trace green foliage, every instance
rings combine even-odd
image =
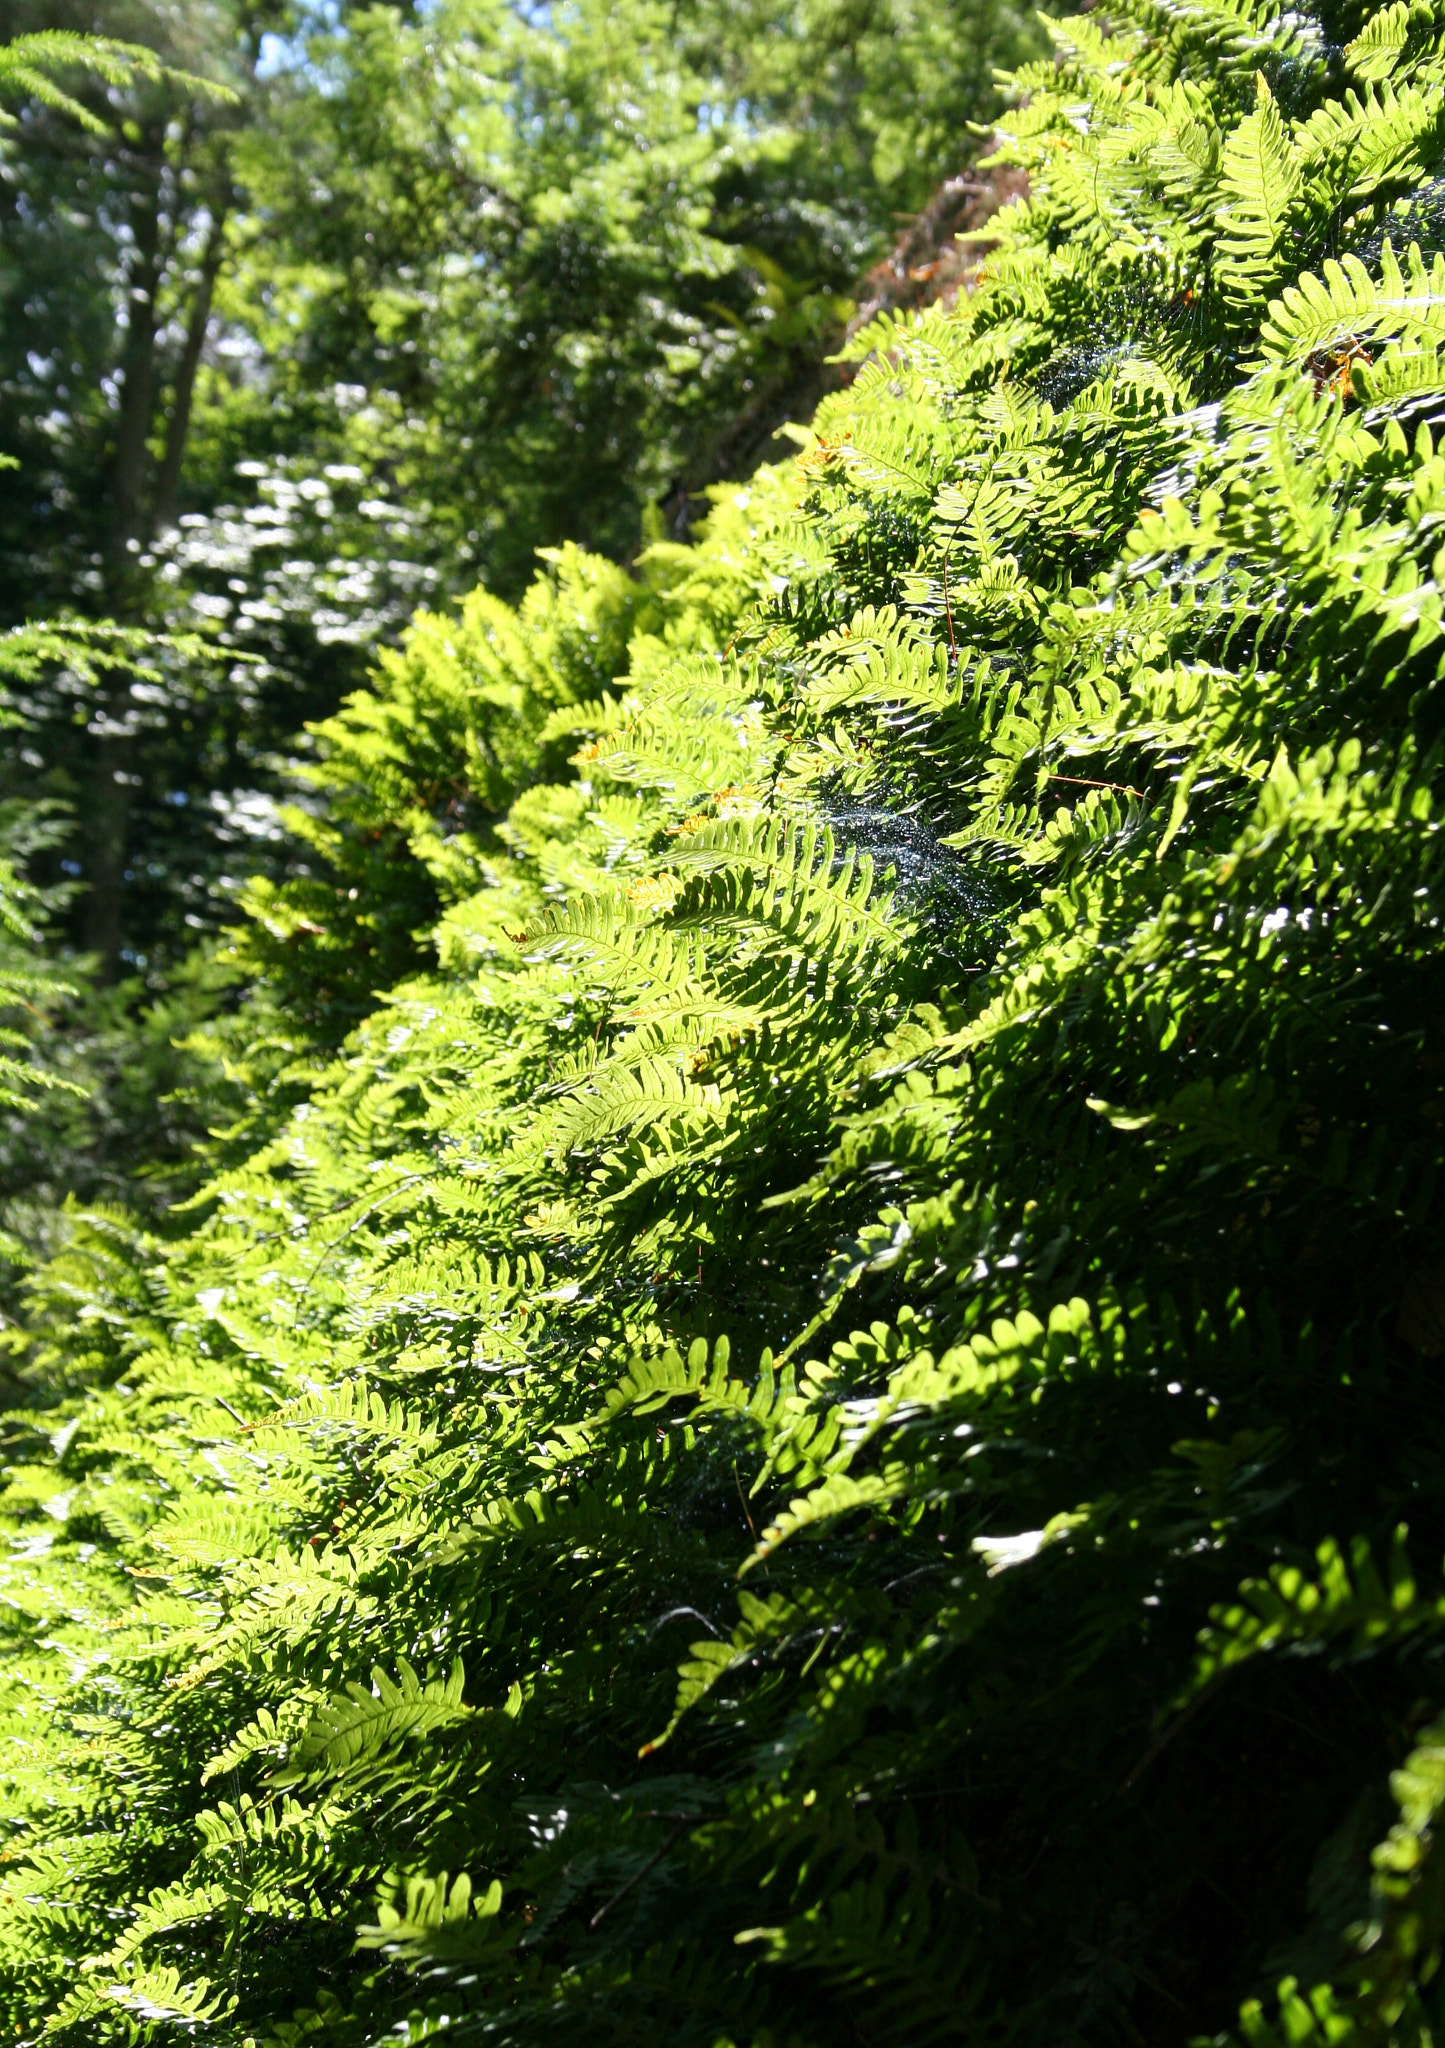
[[[681,534],[708,480],[749,471],[781,421],[809,412],[828,378],[819,358],[844,330],[856,282],[911,212],[978,147],[968,125],[996,110],[990,68],[1039,40],[1006,0],[587,0],[559,9],[465,0],[421,7],[282,0],[8,0],[14,50],[73,52],[85,27],[154,47],[146,64],[95,43],[100,72],[60,105],[12,65],[18,121],[0,137],[0,625],[60,610],[202,630],[261,665],[107,692],[88,721],[51,677],[26,692],[26,748],[0,751],[0,797],[44,787],[73,823],[35,863],[41,887],[77,874],[65,935],[114,979],[141,974],[154,992],[198,938],[229,920],[241,884],[288,871],[274,816],[303,724],[329,716],[415,609],[481,584],[513,601],[528,587],[538,549],[572,541],[626,559],[660,500]]]
[[[208,1130],[252,1110],[255,1088],[224,1072],[237,977],[234,966],[198,951],[158,997],[138,978],[100,988],[84,972],[64,981],[42,959],[75,884],[39,891],[20,877],[65,838],[64,806],[33,795],[0,805],[0,902],[5,920],[6,1091],[0,1105],[0,1254],[17,1269],[54,1249],[68,1228],[61,1213],[67,1202],[123,1202],[157,1211],[203,1178]],[[209,648],[193,636],[159,636],[114,625],[69,621],[31,624],[0,636],[0,678],[22,701],[42,682],[82,704],[92,703],[118,684],[154,694],[206,675]],[[269,1057],[256,1045],[256,1016],[247,1023],[248,1069],[262,1091],[289,1060],[281,1046]],[[30,736],[8,693],[0,701],[0,719],[23,752]],[[6,1310],[13,1309],[13,1272],[4,1283]],[[204,1044],[188,1043],[202,1022],[208,1026]]]
[[[138,79],[172,82],[205,98],[228,98],[234,96],[210,82],[167,68],[152,50],[133,43],[54,28],[17,36],[0,47],[0,93],[24,95],[65,115],[93,133],[104,133],[102,121],[58,82],[55,73],[79,72],[92,74],[114,87],[126,87]],[[15,116],[0,109],[0,125],[15,126]]]
[[[426,617],[321,735],[303,875],[259,893],[241,951],[263,983],[230,1043],[251,1106],[169,1241],[97,1207],[37,1274],[13,1355],[35,1392],[8,1422],[0,1973],[18,2039],[94,2043],[614,2042],[821,2048],[847,2043],[1428,2042],[1441,2034],[1445,1264],[1440,815],[1444,15],[1432,5],[1305,13],[1140,1],[1056,26],[1056,59],[1022,73],[1002,152],[1031,175],[974,290],[952,310],[875,322],[795,462],[718,492],[698,545],[654,544],[629,576],[573,549],[551,559],[517,613],[490,596]]]
[[[261,345],[264,385],[217,393],[216,453],[244,437],[259,457],[305,445],[313,462],[351,463],[424,520],[411,541],[453,589],[463,577],[515,599],[531,578],[535,548],[570,539],[616,555],[632,549],[651,500],[685,518],[687,489],[752,464],[777,421],[816,392],[818,343],[841,332],[857,278],[972,150],[967,124],[996,110],[989,64],[1015,58],[1031,39],[1019,14],[1000,0],[864,0],[583,0],[557,11],[450,0],[424,11],[377,5],[300,15],[294,63],[277,78],[271,115],[245,139],[237,164],[251,203],[224,306],[233,328]]]
[[[0,1031],[0,1112],[27,1125],[45,1091],[72,1098],[84,1095],[84,1087],[34,1059],[35,1022],[49,1007],[75,994],[40,959],[34,922],[41,905],[16,871],[14,860],[0,858],[0,1010],[7,1019]],[[32,624],[0,635],[0,726],[20,726],[12,699],[41,669],[63,665],[79,687],[93,686],[100,677],[117,668],[144,677],[154,675],[149,637],[112,626]],[[3,822],[8,841],[22,841],[35,830],[37,806],[29,806]],[[200,650],[193,644],[177,642],[173,652],[194,659]],[[62,61],[47,47],[31,54],[35,61]],[[0,1241],[7,1253],[13,1246],[7,1232]]]

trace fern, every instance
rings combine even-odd
[[[421,2040],[731,2042],[1420,2041],[1440,2031],[1440,1586],[1408,1560],[1441,1555],[1445,1462],[1436,1384],[1445,1347],[1439,734],[1441,505],[1440,10],[1277,14],[1262,0],[1134,0],[1052,27],[1057,59],[1020,73],[998,147],[1030,180],[956,304],[872,322],[792,460],[718,492],[698,543],[648,549],[632,573],[562,550],[515,613],[479,594],[450,622],[427,616],[319,738],[305,875],[258,897],[239,943],[304,1043],[287,1095],[163,1243],[97,1214],[36,1277],[16,1351],[56,1394],[10,1423],[0,1759],[10,1831],[0,1958],[7,2021],[64,2042]]]
[[[59,83],[56,74],[88,72],[110,85],[127,85],[138,79],[167,82],[204,97],[225,101],[237,98],[230,89],[166,66],[146,47],[108,37],[51,29],[16,36],[0,47],[0,93],[24,94],[64,113],[91,132],[104,133],[105,123]],[[14,116],[0,108],[0,124],[13,126]]]

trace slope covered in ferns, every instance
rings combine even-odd
[[[78,1219],[15,1340],[51,1401],[9,1420],[0,1972],[18,2040],[349,2047],[395,2039],[821,2048],[847,2043],[1430,2042],[1442,2026],[1445,1576],[1445,1058],[1439,833],[1445,453],[1445,9],[1424,2],[1276,14],[1248,0],[1134,0],[1055,27],[1057,60],[1023,74],[1003,154],[1031,175],[970,297],[858,336],[859,373],[783,466],[722,494],[697,547],[656,546],[633,576],[572,550],[551,558],[518,613],[479,595],[455,619],[427,618],[327,731],[311,876],[252,901],[255,1103],[179,1241],[148,1243],[116,1215]],[[414,942],[423,965],[339,1044],[327,1026]]]

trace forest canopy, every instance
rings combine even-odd
[[[0,1614],[0,2015],[19,2043],[348,2048],[437,2041],[668,2048],[1426,2047],[1445,2036],[1445,1428],[1445,998],[1439,822],[1445,665],[1445,7],[1431,0],[1273,10],[1267,0],[1111,0],[1063,21],[912,8],[227,12],[34,24],[111,34],[91,69],[0,46],[7,372],[12,865],[3,876],[10,1258]],[[1004,200],[861,319],[862,274],[944,181]]]

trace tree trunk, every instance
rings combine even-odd
[[[121,917],[133,792],[131,773],[134,743],[130,732],[114,731],[97,736],[86,826],[90,845],[88,894],[86,898],[83,937],[84,950],[97,956],[103,980],[117,979],[121,961],[122,928]],[[113,708],[123,720],[127,706],[122,702]]]
[[[163,455],[148,509],[145,500],[146,449],[155,403],[155,302],[160,280],[159,235],[152,231],[148,252],[140,251],[148,293],[144,326],[136,320],[137,300],[132,292],[133,326],[127,342],[120,425],[118,429],[114,498],[116,549],[126,557],[117,579],[118,610],[136,590],[128,541],[138,538],[143,544],[174,523],[196,379],[224,248],[225,224],[232,198],[229,190],[219,204],[203,250],[198,281],[174,382]],[[98,734],[88,831],[91,846],[84,949],[98,956],[105,979],[114,980],[120,969],[126,861],[135,786],[133,777],[134,739],[125,728],[131,708],[128,689],[122,684],[104,705],[102,721],[114,729]],[[160,184],[150,219],[158,219]]]
[[[128,270],[128,323],[120,364],[120,387],[105,568],[108,602],[113,616],[125,620],[135,615],[141,596],[135,558],[148,526],[148,443],[154,410],[156,378],[157,298],[160,280],[163,132],[152,129],[139,159],[147,175],[146,188],[131,212],[135,254]],[[100,697],[90,726],[95,735],[93,778],[82,823],[87,843],[88,890],[82,939],[86,950],[97,955],[103,979],[114,980],[121,964],[121,907],[133,790],[130,769],[133,741],[128,729],[134,709],[123,673]]]
[[[156,484],[150,526],[153,535],[174,526],[197,372],[205,341],[215,286],[224,254],[225,227],[233,195],[229,190],[218,201],[201,259],[200,272],[181,356],[176,371],[163,456]]]
[[[146,529],[148,444],[154,407],[157,303],[161,264],[160,250],[163,161],[163,135],[153,131],[141,160],[149,177],[144,199],[131,210],[135,254],[128,273],[128,324],[119,369],[120,396],[112,474],[107,580],[112,611],[123,618],[135,605],[133,543],[142,541]]]

